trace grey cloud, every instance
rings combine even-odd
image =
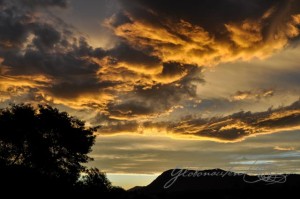
[[[161,75],[163,77],[170,77],[178,75],[182,75],[186,69],[187,68],[189,68],[185,66],[187,65],[182,65],[178,63],[174,62],[166,62],[168,63],[163,63],[163,69]]]
[[[0,27],[0,38],[1,44],[0,42],[0,47],[5,48],[13,47],[16,46],[20,46],[26,39],[29,33],[29,28],[27,27],[31,25],[30,23],[32,19],[32,16],[28,15],[19,7],[10,6],[6,7],[6,0],[1,3],[5,5],[0,7],[1,12],[0,13],[0,22],[1,20]]]
[[[162,19],[165,18],[177,21],[182,19],[201,26],[210,31],[212,31],[216,34],[221,34],[225,30],[224,24],[234,22],[242,21],[248,18],[250,18],[254,20],[259,18],[267,11],[272,8],[275,8],[279,13],[281,8],[292,5],[289,12],[294,15],[299,9],[299,2],[295,1],[277,0],[267,0],[263,1],[257,0],[201,0],[203,1],[193,0],[181,1],[175,2],[171,0],[160,1],[156,0],[152,1],[144,0],[119,0],[123,8],[135,19],[141,19],[147,22],[158,26],[162,26]]]
[[[113,30],[115,34],[133,46],[143,49],[147,49],[150,55],[156,55],[164,62],[180,62],[185,64],[210,65],[215,65],[226,62],[231,62],[237,60],[249,60],[253,58],[264,58],[273,54],[276,50],[284,48],[288,43],[299,37],[299,20],[300,6],[299,2],[290,0],[268,0],[264,1],[254,0],[244,0],[240,1],[232,0],[208,0],[202,1],[192,0],[175,2],[170,0],[162,1],[130,0],[119,0],[122,8],[119,15],[114,15],[107,23],[109,27]]]
[[[51,26],[46,24],[42,24],[35,27],[33,31],[35,35],[35,37],[33,41],[33,45],[38,49],[43,50],[52,49],[56,43],[57,44],[61,39],[61,33],[59,32]]]
[[[101,66],[97,63],[91,60],[91,58],[102,59],[106,53],[102,48],[94,48],[89,45],[84,37],[78,37],[73,29],[67,26],[62,22],[53,17],[46,12],[41,14],[42,16],[38,18],[34,15],[39,11],[37,6],[57,6],[64,7],[68,1],[58,0],[51,0],[37,1],[30,0],[22,2],[16,1],[2,1],[3,6],[0,7],[0,55],[3,59],[2,65],[8,68],[4,75],[15,76],[29,76],[42,75],[52,80],[49,85],[39,84],[39,89],[48,92],[56,97],[65,98],[71,98],[80,96],[81,94],[92,93],[101,93],[103,89],[111,87],[117,84],[116,82],[102,81],[97,77],[97,72]],[[31,6],[37,7],[34,10]]]
[[[125,62],[129,64],[130,65],[137,65],[140,67],[144,67],[149,69],[154,68],[160,65],[161,61],[158,57],[152,56],[150,55],[149,51],[140,49],[136,49],[125,43],[120,43],[119,45],[112,49],[107,52],[107,54],[111,56],[117,62]]]
[[[123,24],[129,23],[133,22],[130,19],[125,13],[121,11],[122,12],[119,12],[113,15],[113,19],[114,20],[110,21],[110,25],[114,27],[117,27]]]
[[[113,102],[108,105],[108,110],[113,116],[122,117],[134,117],[150,115],[155,115],[164,113],[170,110],[185,100],[196,97],[196,92],[197,84],[203,83],[202,74],[201,68],[194,66],[190,66],[186,75],[181,79],[177,81],[167,84],[153,84],[150,88],[146,88],[143,86],[135,86],[134,90],[120,97],[121,101],[120,103]]]
[[[1,12],[0,17],[1,24],[0,22],[0,42],[1,40],[0,47],[11,47],[16,46],[23,44],[27,38],[28,34],[32,31],[35,25],[37,25],[36,18],[33,14],[35,11],[33,8],[37,6],[43,6],[47,7],[50,6],[54,6],[65,7],[67,4],[67,0],[14,0],[10,1],[6,0],[2,0],[0,3],[1,7],[0,8]],[[46,35],[54,36],[53,35],[55,29],[48,28],[48,30],[41,30],[36,30],[37,34],[45,42],[50,38],[44,39],[49,36]]]
[[[21,54],[20,52],[14,53],[14,51],[10,52],[6,52],[4,59],[3,64],[11,67],[9,74],[14,75],[21,74],[28,75],[43,74],[56,77],[64,76],[81,75],[95,75],[95,73],[99,67],[97,64],[83,57],[77,56],[76,51],[62,52],[58,51],[54,52],[47,52],[39,50],[32,49],[28,49],[25,53]]]
[[[156,34],[151,30],[158,30],[165,34],[160,37],[143,38],[149,42],[136,44],[127,38],[120,38],[118,45],[109,50],[94,48],[83,38],[79,38],[74,31],[48,16],[44,18],[37,18],[34,13],[39,9],[44,9],[50,6],[66,7],[68,1],[52,0],[37,1],[29,0],[22,4],[18,1],[0,1],[0,56],[2,65],[9,68],[5,75],[14,76],[26,76],[43,75],[51,80],[49,84],[43,83],[38,84],[39,90],[24,89],[17,91],[33,93],[28,99],[42,101],[40,90],[45,91],[53,96],[69,100],[87,94],[101,95],[104,91],[112,95],[108,104],[101,105],[92,102],[84,105],[98,108],[102,105],[107,114],[103,119],[102,133],[137,132],[140,126],[138,119],[153,118],[158,115],[171,112],[191,99],[197,99],[197,85],[203,83],[201,64],[195,63],[185,53],[182,60],[171,60],[180,56],[181,50],[204,60],[209,59],[219,62],[220,56],[210,56],[216,51],[209,43],[212,38],[206,39],[205,30],[216,40],[226,40],[235,56],[237,51],[232,40],[226,31],[225,24],[229,23],[233,25],[243,23],[245,19],[258,20],[270,9],[274,9],[269,18],[262,22],[262,42],[268,41],[270,35],[275,37],[280,30],[285,30],[283,24],[290,20],[291,16],[299,11],[299,3],[295,1],[271,0],[262,1],[258,0],[243,0],[203,1],[189,0],[185,2],[133,0],[120,0],[123,10],[115,16],[110,25],[115,28],[138,21],[150,28],[149,33]],[[182,118],[182,122],[165,123],[161,124],[145,122],[144,126],[151,128],[157,127],[161,128],[165,127],[170,133],[213,138],[228,141],[236,141],[252,135],[271,132],[284,128],[296,127],[299,123],[299,102],[293,105],[258,113],[242,112],[223,117],[218,117],[210,119],[202,118]],[[254,96],[260,98],[273,95],[268,91],[238,91],[235,96],[241,95]],[[163,60],[164,52],[168,52],[172,49],[170,59]],[[166,83],[157,79],[167,79],[175,76],[179,77]],[[107,58],[111,61],[111,65],[101,66]],[[147,74],[147,70],[156,69],[155,74]],[[132,40],[139,39],[138,35],[129,35]],[[178,23],[182,20],[192,23]],[[117,86],[129,87],[123,90]],[[122,76],[114,81],[111,77],[118,77]],[[183,48],[192,42],[188,49]],[[250,33],[256,32],[250,28]],[[241,31],[248,32],[249,28]],[[189,50],[195,46],[199,48]],[[220,43],[216,46],[220,49]],[[166,51],[160,52],[160,48]],[[296,75],[292,79],[297,80]],[[257,45],[251,46],[256,49]],[[198,26],[194,32],[195,25]]]
[[[194,135],[196,136],[213,138],[225,141],[238,141],[247,137],[250,136],[266,133],[272,133],[277,131],[286,129],[287,130],[300,127],[300,101],[297,101],[289,106],[276,108],[267,110],[269,111],[253,113],[249,112],[239,112],[228,116],[222,117],[217,117],[208,119],[202,118],[191,119],[179,122],[180,123],[172,123],[166,128],[171,132],[186,135]]]
[[[73,99],[78,97],[82,95],[96,94],[99,95],[102,93],[104,93],[104,89],[111,88],[112,88],[120,83],[116,82],[104,81],[100,82],[96,79],[86,77],[83,81],[82,81],[75,79],[68,82],[66,81],[68,80],[61,80],[46,88],[45,89],[55,96],[60,97],[66,99]]]

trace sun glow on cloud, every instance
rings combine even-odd
[[[163,171],[180,165],[203,169],[226,168],[248,169],[249,165],[256,161],[262,165],[280,165],[279,170],[285,172],[299,172],[300,126],[300,66],[300,0],[188,0],[183,1],[165,0],[93,0],[89,1],[73,0],[0,0],[0,108],[4,108],[14,103],[48,104],[85,121],[88,127],[100,126],[91,155],[94,159],[88,166],[97,167],[106,172],[113,183],[128,188],[137,185],[146,184]]]
[[[200,26],[192,24],[182,19],[178,21],[171,21],[167,19],[161,19],[161,25],[145,23],[137,18],[132,17],[129,13],[124,14],[130,22],[114,27],[116,19],[113,17],[105,23],[111,28],[117,36],[124,38],[131,45],[139,49],[153,48],[151,55],[159,57],[164,62],[177,62],[187,64],[194,64],[200,66],[209,66],[216,65],[223,62],[232,62],[238,60],[248,61],[254,58],[265,59],[288,44],[289,39],[299,36],[299,15],[285,16],[288,20],[283,24],[276,24],[272,21],[274,17],[279,12],[274,12],[266,11],[269,13],[265,13],[258,19],[254,20],[246,19],[241,22],[223,24],[225,28],[224,35],[216,36],[214,32],[207,31]],[[267,28],[269,31],[268,35],[263,35]],[[268,27],[270,22],[272,23],[273,28]],[[224,39],[225,36],[230,38],[230,40]],[[286,14],[279,11],[282,16]]]
[[[299,2],[278,0],[276,2],[251,0],[246,4],[242,2],[224,0],[222,5],[215,0],[202,2],[194,0],[169,6],[174,1],[168,0],[160,3],[141,0],[118,0],[119,10],[103,22],[104,28],[109,30],[115,39],[111,48],[100,48],[90,44],[88,38],[73,27],[49,13],[56,6],[63,10],[69,6],[64,0],[59,4],[49,1],[37,4],[27,2],[2,0],[0,4],[0,49],[0,100],[2,104],[26,102],[35,104],[46,103],[56,106],[61,106],[90,116],[90,125],[101,125],[100,134],[108,135],[126,133],[151,135],[162,134],[177,139],[207,139],[222,142],[237,142],[251,136],[274,132],[284,129],[298,129],[299,117],[299,101],[291,105],[262,112],[238,112],[237,107],[251,109],[249,104],[272,99],[278,92],[275,87],[276,81],[270,86],[261,85],[257,88],[248,88],[244,90],[235,90],[231,96],[222,96],[217,99],[205,98],[198,88],[207,86],[205,71],[218,67],[225,63],[243,63],[255,60],[264,60],[297,43],[299,37],[300,13]],[[202,110],[210,111],[206,107],[213,107],[222,102],[227,105],[235,106],[236,114],[230,114],[225,112],[220,115],[208,114],[212,117],[205,117]],[[237,11],[224,10],[224,5]],[[225,85],[220,91],[227,90]],[[197,5],[193,9],[188,5]],[[243,72],[238,70],[231,73]],[[261,66],[256,66],[258,71]],[[209,13],[215,13],[214,17]]]

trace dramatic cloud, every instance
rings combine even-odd
[[[152,120],[144,120],[136,118],[130,121],[126,120],[121,120],[120,118],[114,119],[109,119],[108,116],[104,117],[99,115],[97,118],[98,123],[102,121],[103,127],[99,129],[99,134],[105,134],[128,133],[133,132],[141,134],[146,134],[150,132],[156,132],[159,134],[175,138],[179,138],[197,140],[212,140],[220,142],[237,142],[249,137],[264,134],[275,133],[275,132],[295,130],[300,128],[300,101],[297,101],[291,105],[274,109],[270,108],[269,111],[252,113],[243,111],[222,117],[204,118],[191,115],[183,117],[177,121],[160,121],[155,122]],[[146,110],[138,107],[141,112]]]
[[[198,66],[173,62],[164,62],[158,57],[151,54],[152,50],[141,50],[125,41],[108,50],[91,47],[83,36],[71,27],[46,12],[40,12],[48,7],[57,6],[63,8],[67,5],[66,1],[29,1],[2,1],[1,5],[0,24],[1,28],[0,37],[1,76],[0,80],[2,84],[1,89],[1,101],[6,103],[13,102],[40,102],[66,105],[76,109],[95,108],[113,118],[133,118],[139,116],[149,117],[159,114],[167,113],[178,107],[183,100],[196,97],[196,85],[202,82],[201,70]],[[11,89],[16,92],[10,94]]]
[[[1,87],[1,92],[5,93],[12,88],[20,93],[15,95],[24,95],[26,90],[28,96],[35,95],[31,92],[37,93],[47,99],[46,102],[61,103],[77,108],[82,108],[83,104],[96,103],[101,104],[111,98],[110,89],[119,83],[107,80],[103,81],[98,77],[97,72],[101,67],[94,59],[102,59],[105,55],[105,50],[98,48],[93,48],[87,43],[85,38],[81,36],[75,30],[47,12],[40,11],[53,6],[66,7],[66,1],[56,0],[35,1],[29,0],[27,1],[2,1],[0,9],[1,10],[0,19],[1,23],[0,40],[1,73],[0,80],[1,84],[6,85]],[[24,92],[22,81],[26,79],[26,88]],[[21,102],[32,102],[31,100],[18,101]],[[38,99],[33,102],[45,102]],[[7,97],[4,97],[8,100],[13,101]]]
[[[201,1],[192,0],[176,2],[170,0],[162,1],[156,1],[136,0],[132,1],[126,0],[119,0],[123,10],[118,14],[109,19],[106,23],[114,32],[118,36],[122,38],[133,46],[160,58],[164,62],[178,62],[186,64],[195,64],[201,66],[215,65],[224,62],[230,62],[238,60],[249,60],[253,58],[264,58],[287,45],[289,40],[299,36],[300,13],[299,2],[290,0],[267,0],[262,2],[258,0],[240,1],[223,0]]]
[[[70,2],[66,0],[0,0],[0,97],[1,107],[10,103],[30,102],[35,103],[46,103],[64,107],[85,113],[91,124],[102,126],[100,133],[108,134],[125,133],[141,133],[153,129],[161,130],[174,137],[191,137],[197,139],[212,139],[224,141],[237,141],[253,135],[274,132],[281,129],[297,127],[299,122],[299,103],[265,112],[242,112],[231,115],[234,111],[244,109],[237,106],[248,102],[268,100],[274,93],[277,87],[260,85],[256,87],[236,87],[221,96],[204,98],[200,88],[212,82],[206,83],[204,73],[211,66],[229,62],[242,61],[249,61],[255,58],[263,59],[282,49],[299,38],[300,14],[300,2],[289,0],[229,0],[179,1],[119,0],[119,12],[104,21],[103,25],[111,31],[116,41],[106,49],[94,47],[83,33],[54,15],[52,11],[67,9]],[[220,93],[228,88],[221,78],[221,84],[211,88],[209,93]],[[211,109],[217,109],[219,104],[221,108],[218,113],[228,116],[211,118],[217,111],[209,113]],[[295,81],[298,82],[297,73],[293,72]],[[228,112],[222,114],[226,104]],[[290,74],[283,78],[290,79]],[[240,71],[234,71],[235,75]]]
[[[137,49],[125,44],[126,43],[121,43],[121,44],[117,46],[111,50],[107,53],[111,57],[113,58],[117,65],[122,65],[126,67],[131,70],[138,72],[146,73],[159,73],[161,70],[161,61],[158,57],[150,55],[149,53],[141,51]]]
[[[187,100],[197,98],[196,92],[197,84],[204,82],[201,77],[201,69],[197,67],[193,66],[189,66],[188,72],[180,80],[167,84],[156,84],[149,87],[135,86],[133,91],[126,94],[117,98],[116,102],[113,102],[108,105],[108,109],[112,117],[130,118],[135,117],[144,117],[148,118],[152,116],[157,116],[157,114],[165,113],[171,111],[175,108],[178,108],[184,100]],[[176,65],[174,62],[172,65]]]
[[[238,141],[242,140],[247,137],[256,135],[276,132],[282,130],[287,130],[296,129],[300,128],[300,101],[298,101],[287,107],[282,107],[275,109],[269,109],[268,111],[264,112],[253,113],[249,112],[241,112],[237,113],[224,117],[219,117],[208,119],[198,118],[194,119],[192,118],[184,119],[181,122],[172,124],[167,127],[167,130],[176,134],[191,136],[197,136],[210,138],[219,140],[228,141]]]

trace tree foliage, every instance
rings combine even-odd
[[[68,115],[66,112],[61,112],[57,109],[46,105],[41,105],[36,108],[30,105],[20,104],[22,105],[11,105],[10,107],[0,110],[0,168],[10,168],[18,166],[28,169],[32,169],[42,175],[55,179],[67,180],[72,183],[77,181],[80,174],[85,168],[82,164],[91,160],[88,155],[95,140],[94,132],[96,128],[86,128],[84,122]]]
[[[88,188],[89,192],[101,192],[101,193],[105,192],[109,192],[112,188],[111,182],[107,179],[106,174],[100,171],[96,168],[93,168],[86,170],[85,175],[83,175],[81,181],[80,181],[83,188],[83,189],[87,190]]]

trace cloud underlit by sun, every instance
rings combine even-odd
[[[92,0],[88,3],[80,0],[25,0],[0,0],[0,108],[5,107],[12,103],[49,104],[85,120],[89,126],[100,126],[95,152],[95,159],[102,158],[104,163],[95,161],[109,172],[133,173],[157,173],[181,159],[189,163],[198,155],[208,161],[202,164],[208,166],[221,166],[222,153],[234,163],[253,161],[253,157],[264,161],[268,158],[275,162],[280,162],[282,156],[290,158],[291,153],[298,153],[297,136],[291,133],[300,130],[300,104],[299,97],[300,87],[299,57],[300,19],[300,2],[291,0],[211,0],[161,1],[139,0]],[[250,160],[236,160],[235,153],[241,156],[249,156]],[[129,154],[136,158],[129,163]],[[266,155],[277,152],[279,156]],[[145,167],[145,162],[152,166]],[[177,149],[171,149],[174,145]]]

